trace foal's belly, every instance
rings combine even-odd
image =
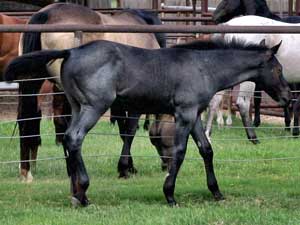
[[[173,114],[174,112],[174,108],[173,104],[169,101],[156,100],[143,97],[139,98],[140,97],[136,97],[133,99],[128,99],[120,97],[116,97],[118,98],[115,101],[115,103],[121,105],[124,110],[143,114],[144,113],[156,114],[158,113]]]

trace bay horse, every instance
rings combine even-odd
[[[3,81],[3,75],[4,69],[9,62],[18,55],[18,45],[20,37],[20,33],[2,33],[4,32],[0,33],[0,81]],[[26,20],[13,17],[4,15],[5,14],[0,14],[0,24],[3,25],[26,24]]]
[[[5,75],[7,81],[28,77],[35,77],[46,76],[42,72],[47,68],[47,63],[57,59],[62,59],[61,76],[61,81],[72,110],[72,116],[71,123],[65,134],[63,146],[67,154],[67,170],[71,178],[72,194],[72,205],[78,205],[87,206],[89,202],[86,194],[89,184],[89,178],[82,157],[81,148],[84,138],[91,128],[95,126],[101,116],[114,104],[122,105],[128,112],[159,114],[170,114],[175,116],[175,133],[172,163],[164,183],[163,190],[167,201],[170,206],[177,205],[174,196],[176,178],[185,156],[189,134],[191,134],[204,161],[207,178],[207,185],[216,200],[222,200],[223,196],[220,191],[214,171],[212,147],[207,138],[200,117],[201,113],[205,110],[211,99],[218,91],[229,88],[241,82],[248,80],[255,82],[281,105],[289,104],[290,94],[289,86],[283,77],[281,65],[275,56],[281,43],[271,48],[261,45],[248,45],[234,41],[227,43],[219,41],[212,45],[208,42],[195,42],[178,47],[161,49],[145,49],[102,40],[92,42],[73,49],[59,50],[46,50],[25,54],[13,60],[7,68]]]
[[[0,81],[3,81],[3,76],[4,70],[8,63],[18,55],[18,48],[20,37],[20,33],[6,33],[0,32]],[[0,24],[7,25],[24,24],[28,21],[26,19],[22,19],[10,16],[6,16],[5,14],[0,14]],[[23,160],[27,160],[31,159],[35,160],[37,156],[37,148],[33,148],[30,150],[24,146],[21,146],[20,157],[21,161]],[[32,181],[32,175],[23,169],[25,168],[29,168],[29,162],[21,162],[21,168],[20,172],[22,181],[25,173],[29,175],[27,181]],[[48,82],[44,82],[40,91],[41,94],[46,93],[52,92],[52,85]],[[41,95],[37,97],[37,108],[40,108],[41,103],[44,101],[44,97]],[[26,140],[30,141],[29,138]],[[20,117],[17,118],[20,119]],[[21,123],[23,122],[18,122]]]
[[[28,24],[91,24],[114,25],[160,24],[161,23],[156,14],[142,10],[125,10],[113,15],[102,14],[85,7],[74,4],[57,3],[48,6],[35,13],[29,20]],[[70,33],[24,33],[21,43],[22,54],[43,49],[62,49],[74,47],[74,34]],[[160,48],[160,45],[165,48],[165,39],[163,34],[140,34],[132,33],[128,34],[114,33],[83,33],[83,44],[95,40],[109,40],[138,47],[152,49]],[[117,121],[121,137],[123,141],[123,146],[121,155],[130,155],[130,149],[136,129],[138,125],[138,119],[127,119],[122,117],[139,117],[131,112],[126,113],[123,108],[116,104],[111,107],[111,114],[115,116],[111,121]],[[38,136],[30,138],[30,143],[21,138],[21,148],[27,148],[36,149],[40,143],[40,138],[39,121],[36,120],[26,121],[19,123],[20,132],[21,136],[34,135]],[[36,110],[36,96],[20,98],[20,102],[19,118],[23,118],[40,117],[40,113]],[[119,177],[123,177],[127,178],[129,172],[137,172],[133,165],[132,156],[129,157],[120,157],[118,165]],[[28,81],[20,84],[20,89],[23,94],[32,94],[37,93],[42,83],[38,81]],[[49,66],[43,73],[58,77],[60,74],[61,60],[58,59]],[[60,133],[64,133],[68,125],[69,117],[65,118],[56,118],[63,124],[58,128]],[[70,114],[70,107],[66,107],[67,100],[60,100],[65,103],[60,107],[68,110],[61,114]],[[60,81],[55,79],[59,91],[61,92]],[[23,170],[30,171],[27,167]]]

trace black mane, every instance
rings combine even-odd
[[[218,5],[216,9],[213,14],[213,18],[214,20],[217,24],[226,22],[235,17],[241,15],[255,15],[281,21],[281,18],[275,14],[271,12],[267,4],[266,0],[238,0],[240,1],[234,0],[222,0]]]
[[[231,42],[224,41],[223,39],[214,40],[210,41],[198,40],[182,44],[180,44],[172,46],[172,48],[194,49],[199,50],[207,50],[226,49],[249,50],[258,51],[265,51],[269,48],[264,45],[257,44],[251,43],[246,43],[248,42],[242,40],[238,40],[234,38]]]

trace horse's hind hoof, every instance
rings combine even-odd
[[[75,197],[73,195],[71,198],[71,203],[74,208],[80,207],[81,206],[81,202],[79,201],[80,200]]]
[[[125,171],[120,171],[119,174],[118,178],[123,179],[128,179],[129,177],[128,171],[127,170]]]
[[[255,139],[250,139],[251,142],[256,145],[257,144],[261,143],[260,142],[258,139],[254,138]]]
[[[298,137],[299,135],[299,129],[294,129],[292,130],[292,134],[294,137]]]
[[[173,202],[168,202],[169,207],[174,208],[179,208],[179,204],[175,201],[171,201]]]
[[[225,200],[224,196],[219,192],[214,194],[214,198],[216,201],[220,201]]]
[[[261,121],[259,120],[254,120],[253,124],[255,127],[259,127],[261,123]]]
[[[77,198],[74,196],[72,196],[71,201],[71,203],[74,208],[81,207],[87,207],[89,204],[89,202],[87,198],[86,197],[81,201]]]
[[[138,172],[136,168],[134,167],[132,167],[128,169],[128,172],[132,174],[137,174]]]

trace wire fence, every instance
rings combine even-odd
[[[295,156],[296,157],[285,157],[265,158],[261,158],[239,159],[214,159],[215,162],[230,163],[243,163],[262,162],[275,161],[300,160],[300,155],[299,157]],[[82,157],[85,158],[92,158],[92,159],[101,157],[102,158],[114,158],[127,157],[140,158],[148,160],[155,159],[173,159],[173,157],[164,156],[152,155],[128,155],[106,154],[99,154],[87,155],[83,154]],[[67,159],[67,157],[59,156],[55,157],[51,157],[41,158],[33,160],[18,160],[4,161],[0,161],[0,165],[16,164],[28,162],[33,162],[52,161],[63,160]],[[186,162],[187,161],[203,161],[203,160],[200,156],[198,157],[185,157]]]

